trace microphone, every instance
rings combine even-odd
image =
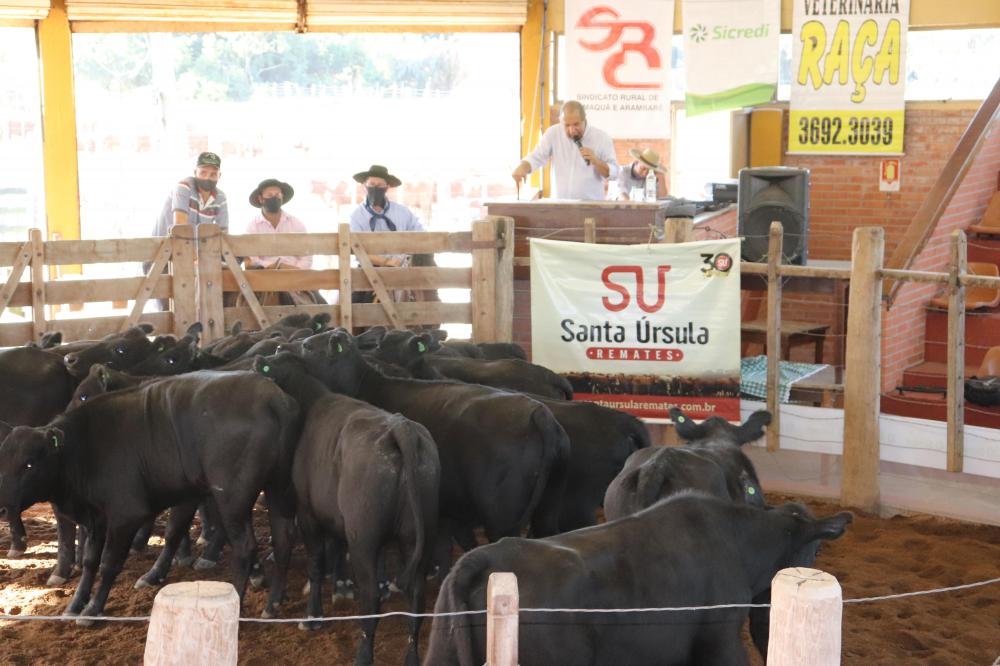
[[[573,140],[574,142],[578,148],[582,148],[582,142],[581,138],[577,137],[576,136]],[[592,162],[588,159],[585,159],[585,163],[589,166]]]

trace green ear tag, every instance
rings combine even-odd
[[[318,332],[322,327],[322,324],[318,322],[316,322],[315,324],[315,328]]]
[[[756,489],[752,486],[751,486],[747,488],[747,493],[750,495],[755,495],[756,493]]]
[[[338,342],[337,349],[338,353],[342,353],[343,352],[343,348],[341,344],[339,343]]]
[[[418,352],[422,353],[426,352],[426,345],[422,342],[418,342],[417,348]]]
[[[58,448],[59,446],[59,441],[57,437],[53,435],[52,440],[54,447]]]
[[[686,418],[682,415],[677,418],[678,423],[682,423],[686,421]]]
[[[164,349],[165,348],[161,345],[157,347],[157,352],[162,352]]]
[[[267,365],[263,365],[261,369],[263,373],[268,373],[270,369],[271,368]]]

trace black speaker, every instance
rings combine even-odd
[[[765,263],[768,258],[769,231],[772,221],[779,221],[783,226],[784,234],[782,263],[805,265],[807,258],[807,250],[809,207],[809,169],[786,167],[742,168],[739,173],[738,208],[738,234],[743,237],[741,255],[744,261]]]

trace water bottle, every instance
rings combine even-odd
[[[653,169],[649,169],[645,181],[645,188],[644,192],[646,202],[655,202],[657,199],[657,184],[656,175]]]

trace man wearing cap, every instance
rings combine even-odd
[[[250,193],[249,202],[252,206],[261,210],[249,223],[246,228],[246,234],[287,233],[307,233],[307,228],[299,219],[283,211],[283,205],[292,199],[294,192],[293,188],[287,183],[271,178],[263,181]],[[289,267],[308,269],[312,267],[312,256],[254,256],[246,259],[246,267],[268,268]]]
[[[660,164],[660,158],[657,152],[648,148],[640,150],[634,148],[629,150],[629,155],[635,159],[630,165],[621,167],[618,177],[619,193],[619,199],[628,200],[633,187],[644,190],[646,177],[650,169],[662,174],[667,172]],[[658,184],[662,181],[658,178]]]
[[[541,168],[551,161],[555,177],[555,197],[561,199],[600,200],[605,198],[605,179],[617,177],[619,169],[615,156],[613,142],[606,132],[588,124],[584,107],[579,102],[572,100],[564,103],[560,112],[560,124],[549,127],[543,135],[536,149],[522,160],[511,174],[518,185],[534,170]]]
[[[176,184],[166,201],[152,233],[153,236],[167,236],[172,225],[186,224],[197,225],[204,223],[215,223],[223,232],[228,231],[228,211],[226,195],[216,187],[221,174],[221,159],[216,153],[204,152],[198,156],[193,176],[185,178]]]

